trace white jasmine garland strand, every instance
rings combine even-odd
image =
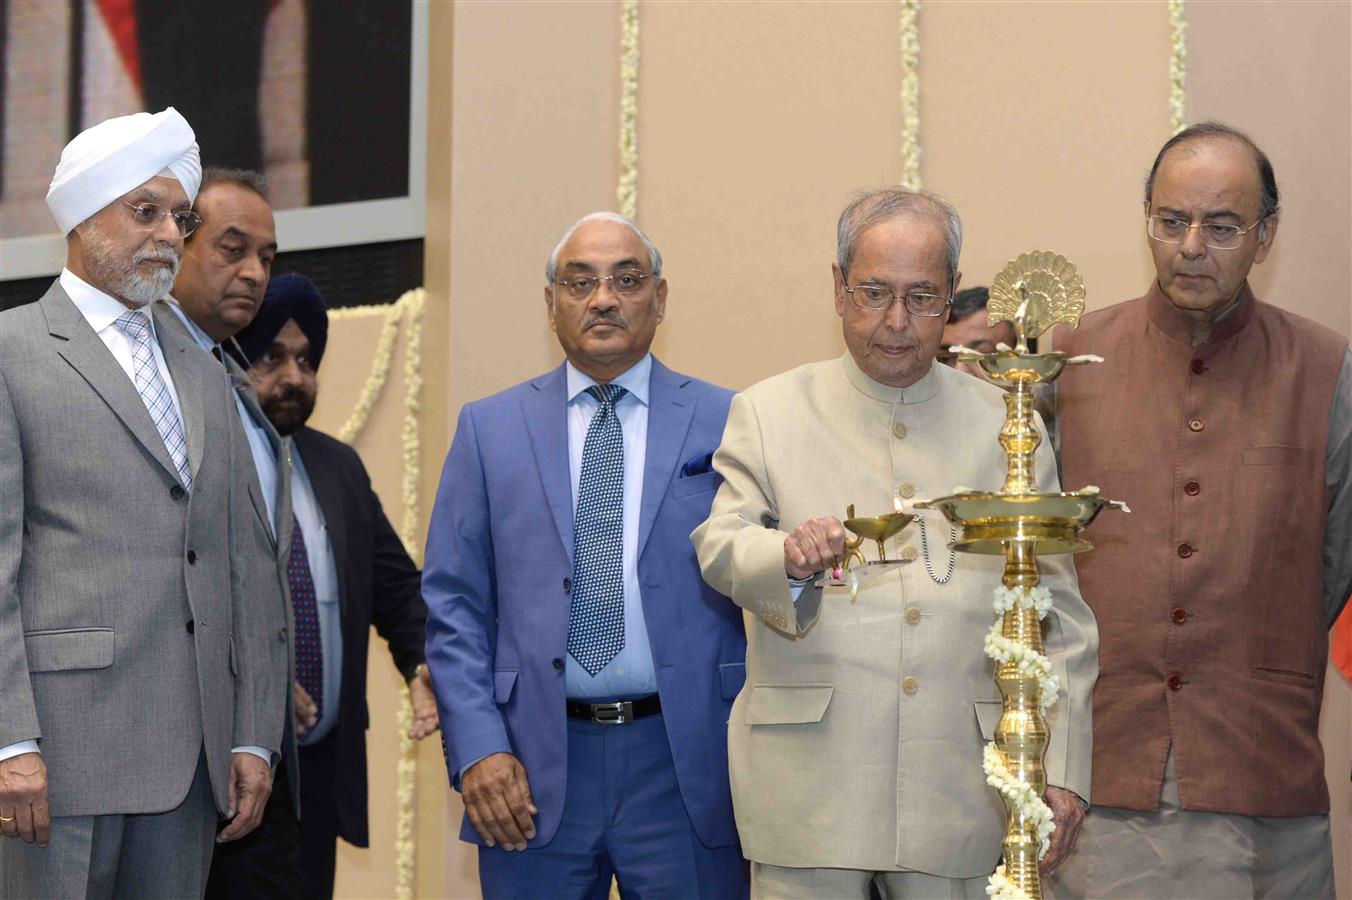
[[[990,877],[986,889],[987,896],[993,900],[1029,900],[1028,895],[1008,878],[1005,873],[1005,867],[1002,863]]]
[[[349,443],[366,425],[376,400],[381,394],[387,380],[401,323],[405,325],[405,344],[403,411],[401,438],[404,471],[401,486],[403,513],[399,530],[401,539],[412,558],[420,563],[421,549],[417,539],[419,523],[420,446],[421,344],[425,291],[420,288],[405,293],[393,304],[356,307],[330,310],[329,319],[339,321],[363,318],[382,317],[384,321],[371,369],[356,405],[339,433],[341,439]],[[395,894],[398,900],[410,900],[414,895],[416,868],[416,742],[408,736],[414,720],[409,690],[406,685],[401,687],[401,699],[397,717],[399,759],[397,765],[395,858],[396,876]]]
[[[1044,714],[1056,703],[1059,686],[1059,680],[1052,670],[1051,663],[1047,657],[1024,645],[1003,636],[998,622],[986,635],[984,648],[987,655],[1000,663],[1015,665],[1021,674],[1034,676],[1038,680],[1040,695],[1039,699],[1040,711]]]
[[[1168,5],[1171,35],[1170,78],[1170,96],[1169,100],[1171,129],[1171,134],[1176,134],[1186,126],[1186,65],[1187,61],[1185,0],[1169,0]]]
[[[621,88],[620,127],[619,135],[620,175],[617,190],[617,198],[620,213],[631,220],[637,220],[638,194],[638,136],[637,132],[639,71],[639,0],[624,0],[621,13],[622,21]]]
[[[1021,586],[1013,588],[1009,588],[1002,584],[995,588],[994,612],[999,616],[1016,608],[1035,609],[1038,613],[1039,620],[1044,619],[1052,606],[1052,596],[1050,590],[1041,585],[1030,588]]]
[[[1012,802],[1018,814],[1034,822],[1036,836],[1040,843],[1038,858],[1042,859],[1049,850],[1049,839],[1055,827],[1052,811],[1042,798],[1038,796],[1030,785],[1014,776],[1005,763],[1004,755],[992,742],[985,746],[983,753],[983,768],[987,776],[986,781]]]
[[[902,119],[901,152],[902,162],[901,185],[908,190],[917,190],[921,189],[919,130],[919,55],[918,16],[921,0],[900,0],[900,50],[902,73],[900,96]]]

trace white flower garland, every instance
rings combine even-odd
[[[420,441],[422,316],[425,306],[425,291],[419,288],[405,293],[393,304],[330,310],[329,319],[338,321],[379,316],[385,320],[379,337],[371,369],[355,406],[339,432],[340,440],[350,443],[365,426],[387,380],[401,323],[405,326],[405,346],[403,408],[401,435],[403,466],[401,489],[403,509],[399,534],[411,557],[420,564],[421,550],[417,537],[419,525]],[[397,719],[399,760],[397,764],[395,861],[396,871],[395,893],[398,900],[410,900],[414,895],[416,867],[416,742],[407,735],[414,723],[409,688],[403,685]]]
[[[631,220],[637,220],[638,192],[638,136],[637,132],[639,61],[639,0],[624,0],[621,13],[622,37],[620,129],[619,133],[620,175],[617,190],[617,198],[620,213]]]
[[[1033,675],[1038,679],[1040,711],[1045,714],[1056,702],[1060,683],[1047,657],[1022,644],[1004,637],[1002,633],[1002,619],[1005,613],[1020,609],[1035,610],[1039,621],[1046,617],[1052,606],[1051,591],[1043,586],[1009,588],[1002,584],[995,587],[993,608],[997,618],[985,640],[985,653],[999,664],[1015,664],[1021,674]],[[1029,784],[1016,777],[1007,766],[1003,753],[991,742],[983,748],[983,767],[987,783],[998,790],[1021,816],[1033,822],[1040,845],[1039,860],[1046,855],[1055,825],[1051,809]],[[1007,877],[1005,867],[1001,864],[989,878],[986,893],[994,900],[1029,900],[1028,895]]]
[[[1176,134],[1186,126],[1186,64],[1187,60],[1185,0],[1169,0],[1168,5],[1171,35],[1170,80],[1170,96],[1169,100],[1171,128],[1171,134]]]
[[[900,51],[902,70],[902,78],[900,95],[902,118],[901,150],[902,164],[901,185],[908,190],[917,190],[921,189],[919,130],[919,54],[918,19],[920,0],[900,0]]]

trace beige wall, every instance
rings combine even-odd
[[[673,366],[737,388],[793,365],[841,352],[828,286],[835,215],[854,189],[893,182],[900,176],[898,15],[895,2],[705,2],[644,2],[640,110],[640,219],[666,255],[672,298],[655,350]],[[433,2],[428,232],[428,367],[424,455],[424,492],[431,491],[459,406],[557,364],[561,354],[545,325],[540,292],[543,260],[564,228],[585,211],[613,207],[618,168],[618,3]],[[923,176],[926,186],[952,198],[966,220],[965,284],[988,283],[1006,259],[1032,248],[1058,249],[1081,266],[1093,308],[1142,293],[1150,277],[1140,202],[1141,181],[1168,131],[1168,14],[1164,2],[929,2],[921,12]],[[1252,132],[1276,163],[1285,212],[1275,252],[1254,280],[1261,294],[1348,335],[1352,330],[1350,223],[1352,133],[1348,3],[1194,2],[1189,4],[1191,118],[1218,116]],[[454,840],[460,808],[434,761],[424,767],[419,895],[475,896],[473,853]],[[1335,807],[1341,894],[1352,896],[1349,784],[1352,689],[1334,675],[1326,698],[1324,731]]]

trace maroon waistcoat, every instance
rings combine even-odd
[[[1325,483],[1325,454],[1333,391],[1347,345],[1341,335],[1255,299],[1246,283],[1238,307],[1214,326],[1209,342],[1193,348],[1188,325],[1155,285],[1147,295],[1085,316],[1077,332],[1057,334],[1058,348],[1106,357],[1103,364],[1071,368],[1058,382],[1063,483],[1069,491],[1096,484],[1109,497],[1128,501],[1132,514],[1105,513],[1085,534],[1096,548],[1076,558],[1082,594],[1096,614],[1100,631],[1100,673],[1094,694],[1093,803],[1145,811],[1157,809],[1165,760],[1172,742],[1183,808],[1259,816],[1300,816],[1327,813],[1329,804],[1318,724],[1328,644],[1322,597],[1322,547],[1329,496]]]

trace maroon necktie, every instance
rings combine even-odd
[[[293,530],[291,538],[291,550],[287,571],[295,622],[296,678],[315,704],[317,717],[323,714],[323,655],[316,595],[303,533],[299,522],[293,516]]]

